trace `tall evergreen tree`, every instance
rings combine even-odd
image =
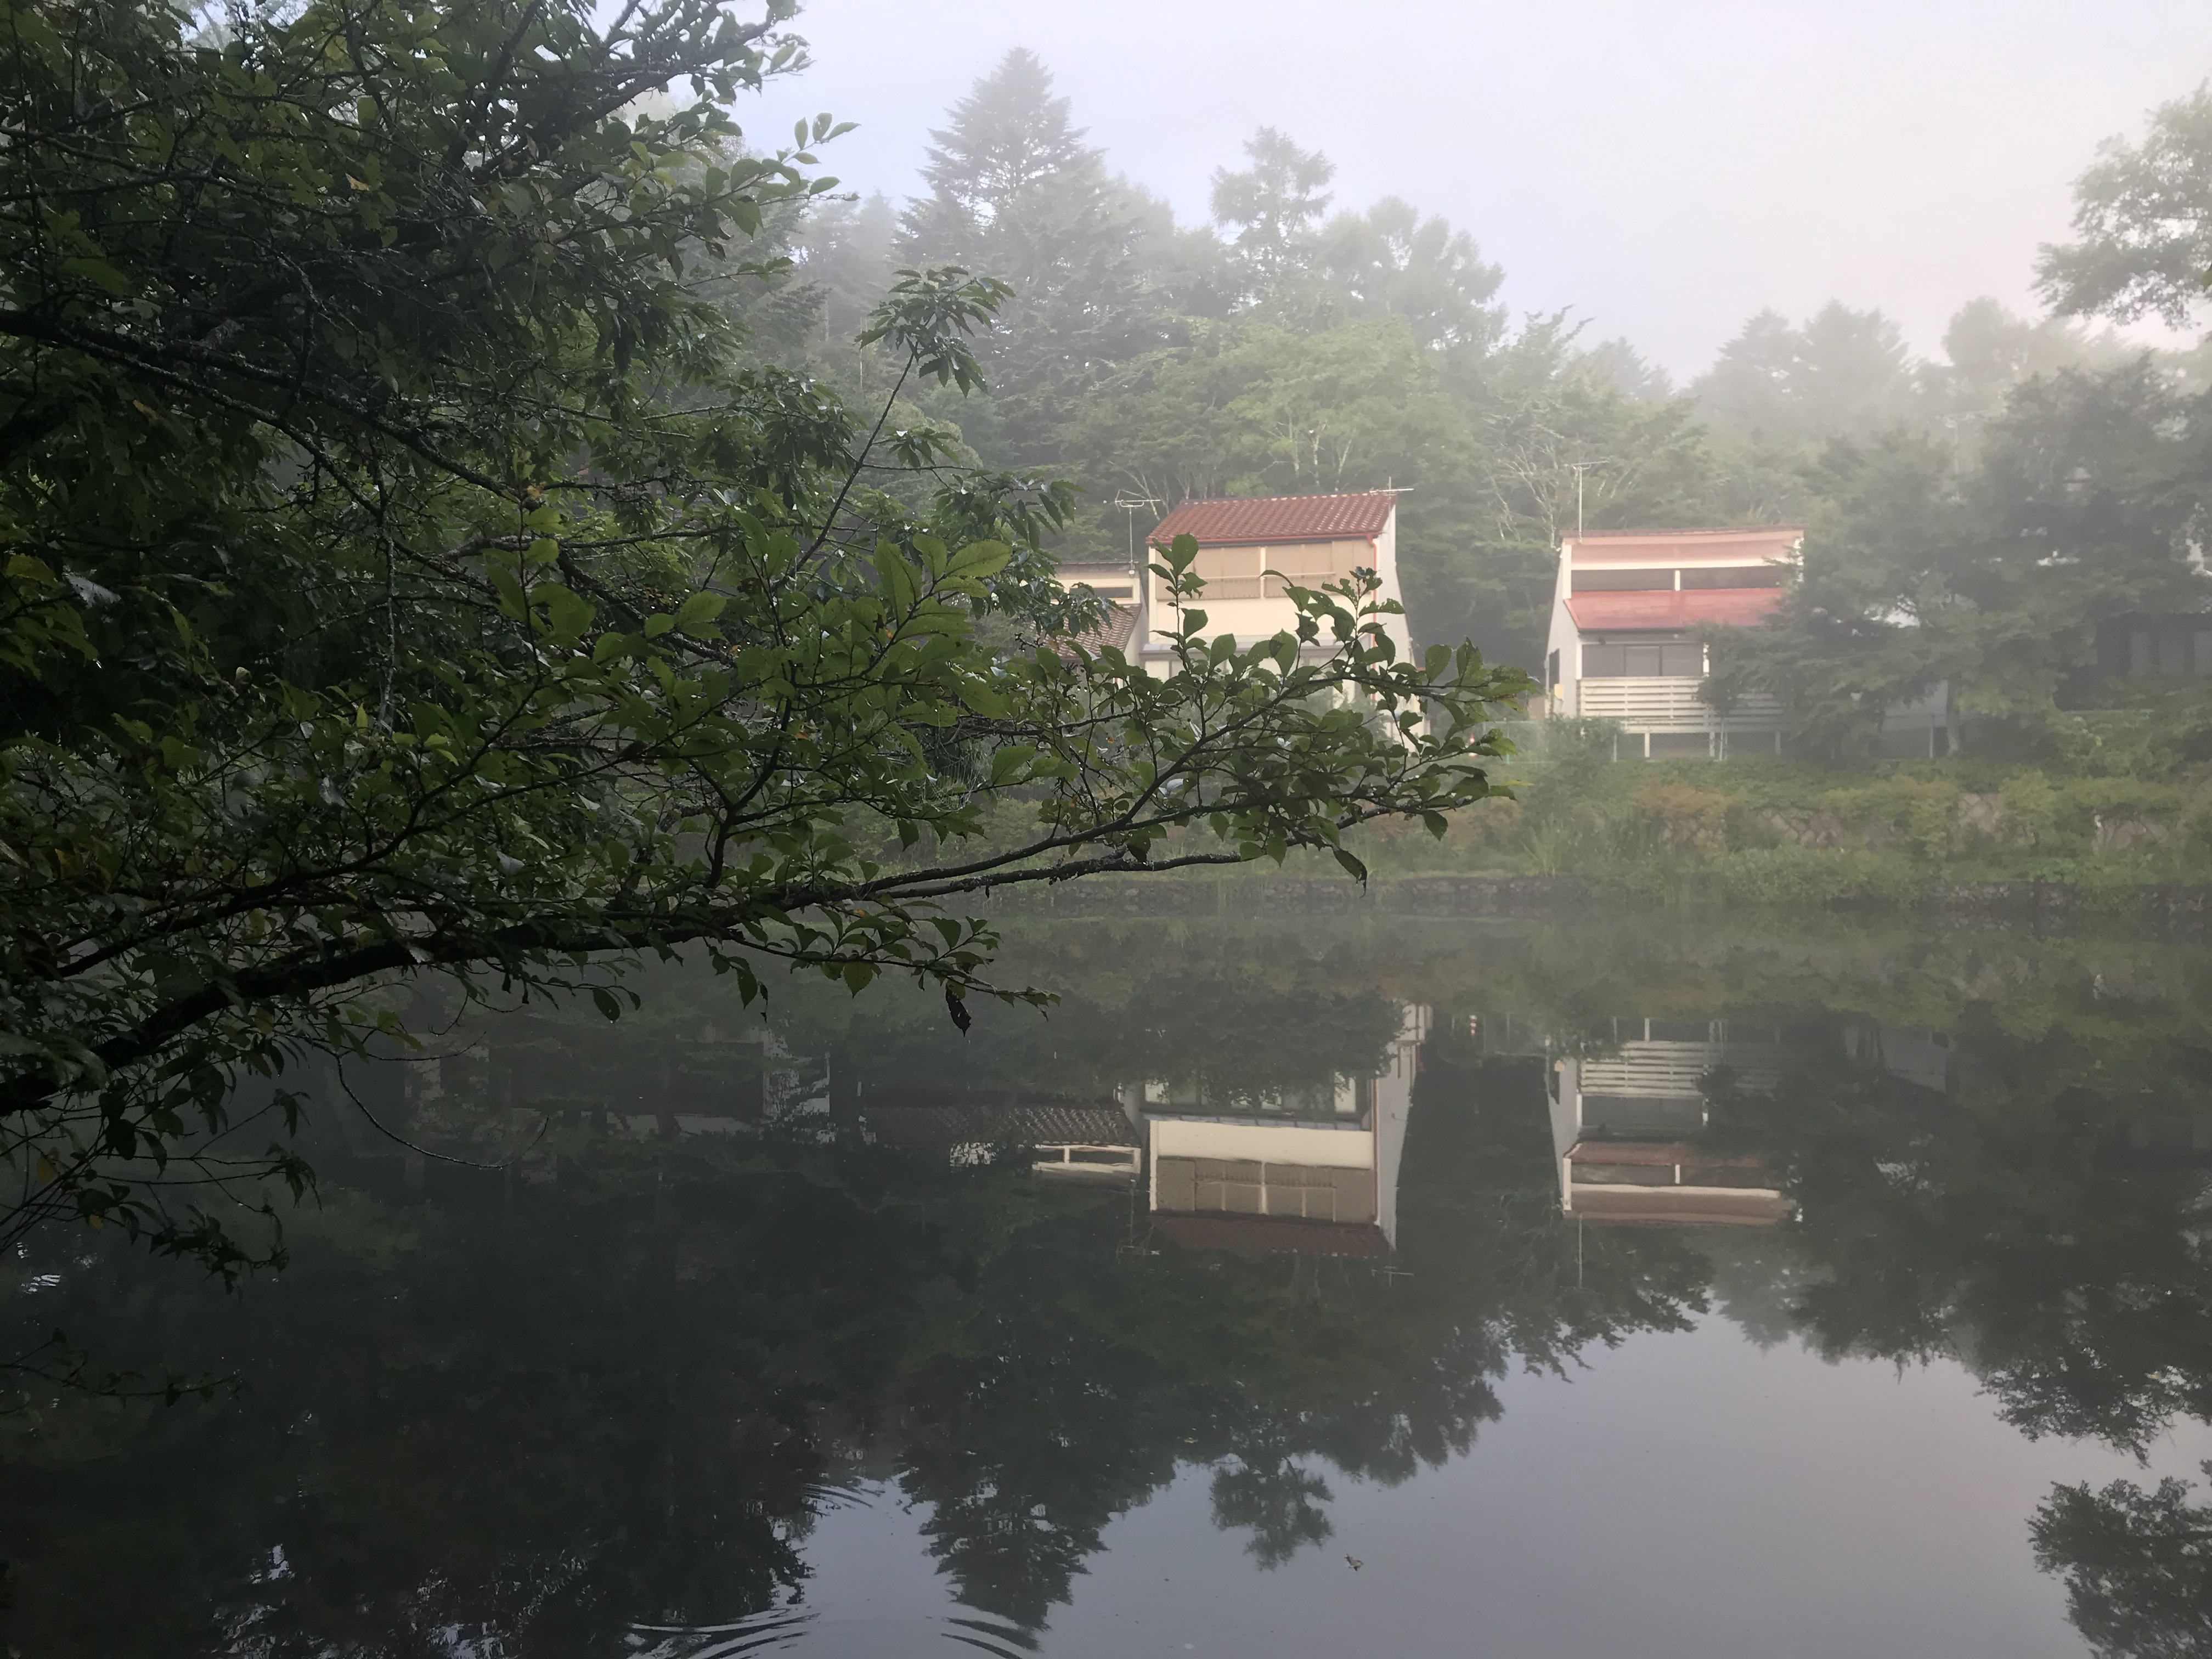
[[[1833,301],[1798,327],[1771,310],[1753,316],[1692,389],[1716,426],[1734,435],[1783,445],[1822,441],[1832,436],[1864,436],[1913,415],[1915,383],[1911,361],[1897,325],[1877,310],[1856,311]]]
[[[1218,168],[1212,179],[1211,206],[1216,223],[1235,228],[1232,244],[1240,264],[1248,301],[1262,299],[1279,289],[1292,275],[1304,270],[1312,253],[1317,228],[1332,198],[1323,189],[1334,177],[1334,165],[1319,152],[1305,152],[1278,129],[1262,125],[1243,147],[1252,166],[1240,173]]]
[[[929,193],[911,204],[902,222],[897,252],[905,264],[960,264],[1003,278],[1014,290],[995,336],[979,350],[993,388],[993,409],[969,411],[968,436],[997,465],[1026,467],[1058,459],[1049,435],[1110,366],[1158,342],[1160,307],[1148,290],[1136,251],[1146,233],[1148,203],[1107,171],[1103,155],[1071,122],[1068,100],[1053,95],[1050,73],[1036,54],[1018,47],[953,106],[946,127],[935,131],[923,174]]]

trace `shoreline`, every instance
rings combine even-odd
[[[1814,909],[1863,915],[1925,910],[1964,919],[2021,922],[2118,921],[2147,926],[2168,937],[2202,938],[2212,933],[2212,883],[2150,883],[2113,888],[2031,878],[1948,879],[1934,876],[1909,893],[1852,895],[1820,899],[1760,901],[1723,894],[1699,894],[1692,883],[1677,897],[1662,897],[1613,880],[1575,874],[1376,874],[1364,888],[1347,876],[1097,877],[1041,889],[1003,890],[975,902],[1001,915],[1152,918],[1368,913],[1413,916],[1540,918],[1586,912],[1598,906],[1651,913],[1671,909],[1782,911]]]

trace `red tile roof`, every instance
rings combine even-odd
[[[1775,588],[1659,590],[1582,592],[1571,596],[1565,603],[1577,628],[1584,633],[1619,630],[1684,630],[1707,623],[1748,627],[1765,620],[1782,602],[1784,592]]]
[[[1376,537],[1395,507],[1395,493],[1386,491],[1259,498],[1210,500],[1188,502],[1171,512],[1152,532],[1149,540],[1164,544],[1178,535],[1190,534],[1202,545],[1259,544]]]
[[[1390,1254],[1389,1238],[1378,1225],[1239,1214],[1155,1212],[1153,1224],[1164,1237],[1188,1248],[1268,1254],[1283,1253],[1336,1256],[1375,1257]]]
[[[1073,646],[1078,644],[1094,655],[1107,648],[1127,652],[1138,613],[1133,605],[1125,605],[1106,600],[1106,618],[1101,628],[1074,635],[1057,647],[1062,659],[1073,660]]]
[[[869,1106],[865,1112],[868,1127],[878,1140],[895,1146],[927,1146],[976,1141],[1039,1145],[1138,1146],[1139,1139],[1119,1107],[1047,1102],[1009,1106],[947,1105]]]

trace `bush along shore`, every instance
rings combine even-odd
[[[1004,908],[1074,915],[1304,913],[1355,908],[1441,915],[1534,915],[1587,905],[1765,905],[1930,909],[1998,919],[2106,917],[2195,935],[2212,919],[2212,764],[2178,767],[2163,776],[1986,758],[1813,765],[1776,761],[1618,763],[1555,750],[1501,767],[1514,792],[1453,815],[1449,834],[1437,840],[1418,824],[1364,830],[1346,840],[1373,876],[1366,890],[1346,882],[1334,863],[1294,854],[1279,866],[1264,859],[1225,874],[1141,886],[1126,882],[1039,894]]]

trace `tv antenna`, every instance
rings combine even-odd
[[[1566,462],[1565,468],[1574,473],[1577,490],[1577,541],[1582,540],[1584,534],[1584,483],[1586,473],[1590,470],[1606,467],[1613,463],[1605,460]]]
[[[1140,508],[1156,511],[1164,505],[1162,501],[1147,495],[1138,495],[1126,490],[1117,494],[1113,502],[1114,506],[1125,511],[1127,519],[1129,564],[1133,571],[1137,568],[1133,536],[1133,519],[1135,512]]]

